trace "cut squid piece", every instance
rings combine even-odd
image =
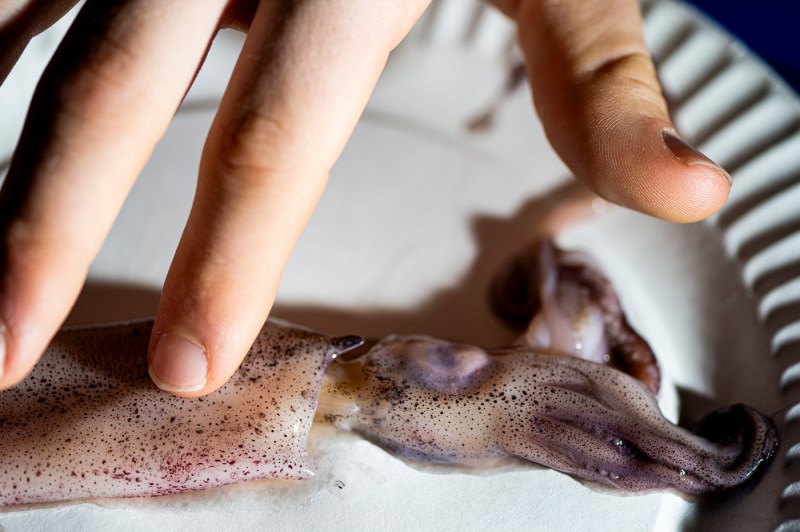
[[[488,351],[476,347],[425,337],[386,337],[355,362],[332,364],[325,379],[320,404],[326,421],[344,429],[355,431],[381,446],[406,457],[428,461],[465,464],[510,455],[529,460],[588,481],[631,492],[668,489],[694,496],[708,496],[744,485],[773,458],[779,443],[774,423],[750,407],[739,405],[709,415],[695,434],[670,423],[661,415],[652,392],[644,383],[609,366],[570,356],[537,353],[526,346]]]
[[[385,448],[411,458],[446,463],[478,463],[510,454],[587,480],[631,492],[667,489],[695,496],[708,496],[749,484],[769,463],[780,445],[773,421],[743,404],[710,414],[693,434],[664,420],[657,407],[658,369],[648,344],[630,328],[607,278],[582,255],[563,252],[547,241],[531,248],[502,273],[494,288],[494,303],[505,317],[526,330],[519,342],[509,348],[492,350],[421,336],[391,336],[372,343],[366,354],[345,362],[340,355],[362,344],[363,338],[351,336],[332,338],[274,320],[267,323],[240,369],[224,387],[205,398],[177,398],[156,389],[147,376],[146,354],[151,322],[61,331],[27,380],[0,395],[0,505],[98,497],[162,495],[259,478],[308,478],[313,466],[306,452],[306,440],[314,414],[343,429],[355,431]]]
[[[322,377],[331,359],[364,341],[358,337],[330,338],[271,319],[263,328],[248,357],[229,383],[209,396],[194,399],[178,398],[157,389],[148,378],[146,356],[152,322],[60,331],[29,377],[15,387],[0,394],[0,505],[92,498],[167,494],[212,487],[246,479],[277,478],[303,479],[312,475],[313,464],[306,451],[306,440],[313,418]]]

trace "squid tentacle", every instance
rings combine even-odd
[[[649,345],[629,324],[611,283],[602,271],[584,253],[560,250],[549,238],[533,243],[506,262],[496,275],[490,291],[490,300],[495,314],[514,329],[524,333],[518,343],[545,352],[572,355],[615,367],[641,380],[656,394],[660,385],[660,373],[655,356]]]
[[[539,353],[525,347],[491,351],[424,337],[393,337],[379,343],[344,373],[332,368],[323,385],[323,397],[349,401],[352,407],[325,419],[353,431],[403,456],[430,461],[468,463],[513,454],[588,481],[630,491],[673,490],[692,496],[708,496],[743,486],[775,456],[779,442],[773,422],[753,409],[740,405],[711,415],[696,434],[672,424],[663,417],[651,392],[641,381],[611,367],[573,357]]]

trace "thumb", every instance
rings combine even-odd
[[[706,218],[721,208],[729,195],[731,179],[727,172],[680,138],[671,121],[655,70],[643,39],[640,8],[637,0],[520,0],[500,3],[501,8],[517,20],[521,44],[526,57],[535,104],[551,144],[571,170],[597,193],[613,202],[669,221],[692,222]]]

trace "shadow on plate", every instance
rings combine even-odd
[[[573,180],[567,180],[547,194],[528,201],[512,217],[500,218],[481,216],[472,221],[472,231],[478,249],[475,260],[465,275],[457,283],[434,294],[416,309],[353,309],[276,302],[271,315],[333,334],[355,333],[366,336],[383,336],[387,334],[426,334],[481,344],[486,344],[487,321],[494,321],[495,327],[489,327],[501,343],[514,338],[514,333],[492,318],[487,301],[487,293],[492,279],[501,263],[533,239],[546,224],[552,224],[567,202],[578,204],[590,196],[583,185]],[[73,325],[128,320],[153,316],[156,311],[160,293],[154,287],[88,280],[65,324]]]
[[[275,304],[272,315],[331,334],[358,334],[369,337],[380,337],[390,334],[425,334],[487,346],[487,338],[491,337],[495,345],[508,344],[517,335],[492,316],[488,302],[488,289],[499,266],[522,247],[556,223],[564,204],[572,202],[577,205],[591,197],[584,186],[572,180],[568,180],[545,195],[526,202],[517,212],[506,218],[479,216],[472,221],[472,230],[477,249],[474,261],[458,282],[435,293],[424,303],[413,309],[353,309],[282,303]],[[88,281],[66,323],[72,325],[128,320],[154,316],[160,295],[153,287],[97,281]],[[685,425],[720,406],[719,401],[684,390],[679,390],[681,406],[680,421]],[[698,529],[723,507],[729,504],[741,504],[741,498],[721,504],[711,504],[696,508],[682,524],[687,530]],[[713,376],[718,373],[709,368]]]

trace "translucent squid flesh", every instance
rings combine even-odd
[[[709,415],[692,433],[663,419],[655,400],[660,374],[649,346],[628,324],[609,282],[588,259],[542,242],[529,248],[502,271],[493,289],[493,301],[502,316],[525,333],[509,348],[492,350],[421,336],[389,336],[362,349],[360,336],[330,337],[276,320],[267,322],[246,360],[230,382],[207,398],[180,399],[157,390],[147,376],[146,355],[151,322],[61,331],[27,380],[0,395],[0,505],[101,497],[157,495],[211,487],[248,479],[273,478],[303,479],[312,475],[313,463],[306,451],[307,435],[314,417],[358,433],[389,450],[414,459],[452,463],[477,463],[503,456],[517,456],[592,482],[628,491],[668,489],[700,497],[749,484],[778,451],[778,437],[772,420],[741,404]]]
[[[587,255],[577,251],[565,251],[557,248],[551,240],[543,239],[533,243],[506,263],[497,274],[491,288],[491,302],[495,313],[511,327],[524,332],[518,343],[535,349],[540,352],[566,354],[612,366],[631,375],[645,383],[653,393],[657,395],[660,385],[660,373],[656,359],[649,345],[629,324],[612,284]]]
[[[526,347],[492,350],[425,337],[385,337],[360,359],[348,364],[334,364],[326,377],[321,402],[326,421],[361,434],[384,448],[414,459],[451,463],[469,463],[509,455],[529,460],[588,481],[632,492],[666,489],[700,497],[744,485],[777,452],[778,440],[773,422],[750,407],[739,405],[708,415],[695,434],[670,423],[660,413],[654,396],[644,383],[612,367],[571,356],[538,353]]]
[[[427,337],[388,337],[376,343],[369,352],[350,364],[333,364],[324,383],[320,409],[326,420],[346,429],[356,431],[380,445],[407,457],[436,462],[467,463],[510,455],[532,461],[594,483],[632,492],[666,489],[694,496],[708,496],[748,484],[771,460],[780,444],[773,421],[746,405],[737,405],[710,414],[692,432],[673,425],[662,416],[655,397],[660,385],[660,373],[651,348],[629,324],[611,284],[598,267],[584,254],[559,250],[550,240],[542,240],[526,248],[500,271],[492,287],[493,308],[509,324],[525,332],[511,348],[491,350]]]
[[[211,487],[247,479],[274,478],[302,479],[312,475],[313,464],[306,451],[306,440],[313,418],[323,375],[332,358],[363,341],[358,337],[331,338],[273,320],[265,325],[242,367],[222,389],[204,398],[188,399],[173,396],[156,389],[147,374],[146,353],[152,322],[60,331],[32,373],[22,383],[0,394],[0,505],[101,497],[118,497],[168,494]]]

